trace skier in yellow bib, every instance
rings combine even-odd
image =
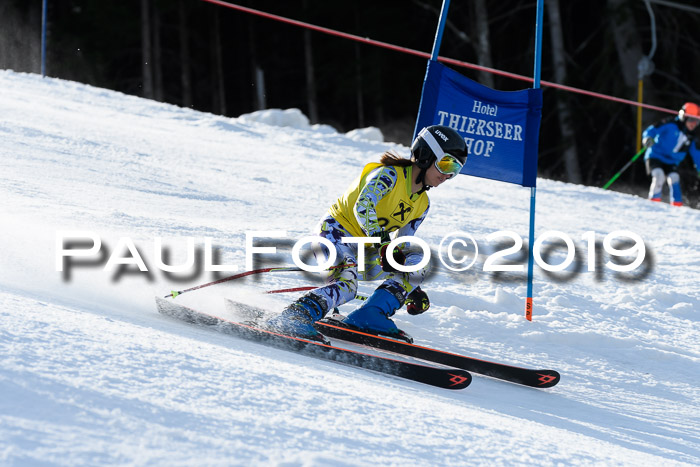
[[[411,159],[405,159],[389,151],[382,155],[380,162],[366,165],[359,176],[332,206],[317,228],[319,235],[332,243],[337,253],[336,265],[351,264],[355,266],[335,270],[328,274],[325,286],[314,289],[290,305],[278,316],[268,321],[268,326],[283,333],[315,339],[321,339],[312,324],[326,315],[328,311],[355,298],[359,280],[368,281],[384,280],[363,305],[345,318],[344,323],[351,327],[376,334],[396,336],[401,332],[390,318],[406,303],[409,314],[423,313],[429,306],[428,296],[419,287],[428,271],[428,265],[410,273],[397,271],[386,259],[390,254],[398,265],[415,266],[421,262],[423,254],[409,249],[409,245],[403,244],[389,252],[387,248],[393,237],[412,236],[426,217],[430,204],[426,191],[454,177],[462,170],[467,158],[467,149],[464,139],[454,130],[446,126],[434,125],[421,130],[411,146]],[[379,237],[381,243],[365,246],[365,269],[361,272],[357,266],[358,244],[341,242],[343,237]]]

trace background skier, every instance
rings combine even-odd
[[[675,206],[683,206],[678,166],[688,154],[690,154],[700,177],[700,143],[694,132],[700,122],[700,109],[697,104],[689,102],[684,104],[677,117],[670,119],[665,119],[648,127],[643,133],[642,140],[647,149],[644,157],[648,174],[652,177],[649,198],[653,201],[661,201],[664,182],[668,182],[670,202]]]

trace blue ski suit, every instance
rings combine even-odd
[[[648,198],[657,201],[661,200],[663,184],[665,180],[669,184],[670,194],[673,204],[682,205],[682,195],[680,185],[680,178],[677,171],[679,165],[687,155],[691,156],[697,170],[700,170],[700,142],[686,127],[683,121],[677,117],[670,120],[664,120],[650,126],[643,132],[642,140],[646,141],[650,137],[655,143],[647,149],[644,157],[648,171],[652,177],[652,182]]]

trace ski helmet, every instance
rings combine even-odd
[[[420,169],[426,169],[435,161],[442,158],[445,154],[449,154],[457,158],[462,164],[466,163],[468,152],[466,144],[463,137],[456,131],[450,127],[439,125],[431,125],[421,130],[411,146],[411,161],[415,163]]]
[[[684,121],[687,116],[696,118],[700,119],[700,108],[696,103],[688,102],[683,105],[678,114],[681,121]]]

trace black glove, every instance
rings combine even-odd
[[[396,268],[390,264],[386,258],[388,251],[389,243],[384,243],[379,246],[379,254],[381,262],[380,263],[384,272],[397,272]],[[406,262],[406,255],[402,252],[400,247],[394,247],[394,251],[392,253],[394,257],[394,261],[402,265]]]
[[[397,272],[397,270],[388,262],[387,258],[387,254],[392,253],[394,261],[399,264],[403,265],[405,263],[406,257],[399,247],[393,247],[393,252],[388,252],[389,242],[380,244],[379,250],[380,258],[380,264],[384,272]]]
[[[430,302],[427,295],[420,287],[416,287],[407,297],[405,302],[407,310],[410,315],[417,315],[422,313],[428,310],[430,306]]]
[[[648,137],[647,137],[643,139],[643,143],[644,147],[648,148],[654,145],[655,143],[655,142],[654,138]]]
[[[380,244],[378,248],[378,252],[380,257],[380,265],[385,272],[397,272],[397,270],[389,264],[386,258],[388,246],[391,241],[391,238],[388,232],[383,230],[379,234],[374,236],[380,236]],[[393,250],[393,259],[399,264],[403,265],[405,262],[405,255],[400,248],[396,247]]]

